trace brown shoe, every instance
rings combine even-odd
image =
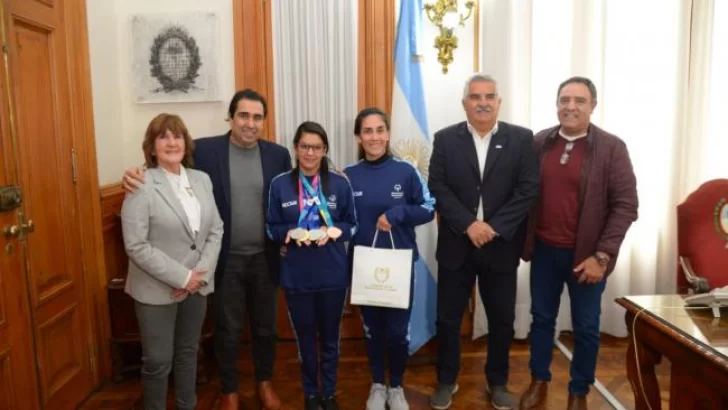
[[[581,396],[577,396],[570,393],[569,397],[567,410],[588,410],[587,404],[586,395]]]
[[[545,404],[548,391],[548,382],[532,379],[531,383],[528,389],[521,398],[519,406],[520,410],[535,410],[543,408]]]
[[[258,396],[262,405],[263,409],[268,410],[281,410],[281,402],[279,398],[273,389],[272,385],[270,381],[265,381],[258,384]]]
[[[223,394],[221,398],[219,410],[239,410],[239,398],[238,393],[230,393],[228,394]]]

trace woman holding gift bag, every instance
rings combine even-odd
[[[351,240],[357,228],[352,189],[346,177],[329,169],[327,155],[329,145],[327,135],[322,126],[314,122],[304,122],[298,128],[294,137],[296,168],[274,178],[271,183],[266,229],[270,239],[284,244],[286,248],[281,260],[280,285],[284,291],[290,318],[298,343],[306,410],[316,410],[320,406],[325,410],[339,410],[335,397],[339,351],[340,325],[350,278],[344,242]],[[319,386],[319,367],[321,373]]]
[[[388,116],[378,108],[368,108],[360,111],[355,120],[354,132],[359,145],[359,162],[346,168],[345,172],[349,178],[354,191],[356,209],[359,226],[352,245],[372,246],[377,229],[392,235],[379,235],[373,247],[380,248],[412,249],[413,261],[418,257],[415,233],[415,227],[431,221],[434,215],[435,199],[431,196],[426,183],[415,167],[408,162],[394,158],[389,151],[390,129]],[[366,339],[370,370],[373,380],[366,406],[366,410],[384,410],[386,405],[390,410],[405,410],[410,409],[401,386],[408,356],[411,301],[408,309],[366,306],[360,306]],[[387,387],[385,375],[386,370],[385,359],[388,355],[389,361],[389,387]]]

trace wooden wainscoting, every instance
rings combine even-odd
[[[125,279],[128,265],[128,259],[124,247],[121,228],[120,214],[122,205],[124,198],[124,192],[121,187],[121,184],[114,184],[101,187],[102,236],[103,236],[104,257],[106,269],[105,283],[107,284],[116,278]]]
[[[105,263],[107,268],[105,282],[110,301],[109,315],[111,324],[112,338],[124,340],[134,337],[136,325],[135,313],[126,302],[131,302],[123,292],[123,281],[126,277],[128,265],[128,261],[123,242],[120,217],[121,208],[124,198],[124,193],[120,184],[114,184],[101,187],[101,204],[103,227],[103,239]],[[343,317],[342,330],[342,337],[346,339],[359,338],[363,337],[363,332],[358,312],[348,305]],[[288,317],[286,304],[282,292],[278,292],[277,326],[279,338],[283,340],[294,340],[295,336],[291,328]],[[243,336],[243,340],[248,342],[250,336],[246,330]]]
[[[111,362],[111,376],[114,381],[120,381],[126,373],[138,373],[141,357],[140,336],[134,308],[133,299],[124,292],[124,288],[128,265],[128,261],[123,241],[120,215],[124,194],[120,184],[114,184],[101,187],[101,202],[103,239],[105,263],[107,267],[104,292],[107,296],[109,308],[105,314],[110,327],[110,335],[109,339]],[[198,365],[198,382],[202,383],[208,380],[209,361],[205,358],[205,352],[211,352],[211,339],[214,331],[212,300],[208,298],[208,314],[203,327],[200,354]]]
[[[128,262],[124,247],[121,228],[120,213],[124,197],[124,193],[120,184],[114,184],[101,187],[101,205],[103,228],[103,236],[104,256],[106,268],[106,279],[107,289],[111,288],[111,292],[118,289],[119,280],[126,278]],[[363,330],[357,307],[347,304],[342,320],[342,339],[358,339],[363,337]],[[278,293],[277,327],[279,338],[283,340],[294,340],[295,336],[291,328],[287,313],[287,307],[282,292]],[[112,331],[119,337],[120,328],[114,329],[115,323],[122,328],[124,323],[135,323],[134,313],[133,309],[109,309],[115,313],[111,319]],[[461,335],[468,336],[472,334],[472,302],[470,308],[464,315]],[[243,337],[244,342],[250,339],[247,330]],[[121,315],[129,315],[130,317],[117,317]],[[110,297],[118,300],[118,295]]]

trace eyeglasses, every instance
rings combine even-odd
[[[573,149],[575,143],[570,141],[566,143],[564,151],[561,156],[560,159],[560,165],[564,165],[568,164],[570,157],[570,153]]]
[[[315,145],[299,144],[298,147],[299,150],[306,153],[310,151],[309,150],[313,151],[313,153],[320,153],[324,150],[324,146],[322,145]]]

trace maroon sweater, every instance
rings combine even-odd
[[[574,250],[574,266],[600,250],[610,255],[611,259],[607,269],[607,275],[613,271],[621,244],[629,227],[637,218],[638,200],[636,188],[636,179],[625,143],[617,137],[591,124],[588,131],[586,152],[579,179],[578,206],[578,217]],[[523,254],[523,259],[527,261],[531,259],[538,221],[545,200],[544,196],[540,196],[529,220],[528,232]],[[539,132],[534,138],[534,148],[539,154],[543,168],[545,152],[549,152],[558,139],[558,126]]]
[[[548,152],[544,152],[542,157],[540,195],[544,200],[537,209],[538,210],[536,232],[536,237],[548,244],[555,247],[571,249],[575,247],[579,212],[579,188],[581,171],[587,147],[586,137],[574,141],[566,163],[561,165],[561,159],[567,145],[567,140],[558,136]]]

